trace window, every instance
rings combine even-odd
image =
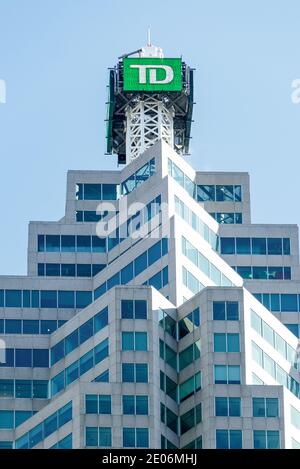
[[[62,235],[61,238],[61,251],[64,252],[75,252],[75,236],[71,235]]]
[[[235,321],[239,320],[239,311],[238,302],[224,301],[213,302],[213,319],[216,320],[235,320]]]
[[[177,403],[177,383],[176,383],[172,380],[165,374],[161,371],[160,372],[160,389],[163,391],[172,399]]]
[[[293,426],[300,430],[300,413],[297,409],[292,406],[291,407],[291,422]]]
[[[95,447],[111,447],[112,445],[112,432],[110,427],[86,427],[86,446]]]
[[[187,399],[196,392],[201,389],[201,372],[199,372],[194,375],[179,385],[179,399],[180,403]]]
[[[0,397],[14,397],[14,380],[6,380],[1,379],[0,382]]]
[[[123,447],[126,448],[131,448],[129,447],[136,448],[149,448],[149,432],[148,428],[136,428],[124,427],[123,430]]]
[[[58,235],[46,235],[46,251],[49,252],[59,252],[60,250],[60,236]]]
[[[253,411],[253,417],[278,417],[279,415],[278,404],[278,399],[276,398],[254,398],[252,399]]]
[[[221,253],[222,254],[235,254],[235,238],[223,237],[221,239],[220,237]]]
[[[252,245],[252,254],[257,255],[265,255],[266,253],[266,238],[253,238],[251,239]]]
[[[236,238],[236,253],[239,254],[251,254],[250,242],[250,238]]]
[[[111,414],[111,396],[109,395],[86,395],[86,413],[89,414]]]
[[[147,319],[147,302],[144,300],[122,300],[121,303],[121,318],[124,319]]]
[[[242,447],[242,431],[240,430],[229,430],[217,429],[216,432],[216,448],[219,449],[241,449]]]
[[[126,415],[148,415],[148,396],[143,395],[139,396],[131,395],[124,395],[123,398],[123,414]]]
[[[147,351],[148,347],[148,341],[147,336],[148,338],[147,332],[122,332],[122,349],[123,351],[128,350]]]
[[[14,427],[14,411],[8,411],[3,410],[1,411],[0,412],[0,429],[13,429]]]
[[[180,434],[182,435],[188,431],[202,421],[202,415],[201,404],[198,404],[197,406],[191,409],[180,417]]]
[[[239,334],[231,333],[225,334],[227,333],[215,333],[214,336],[214,352],[240,352]]]
[[[254,448],[257,449],[279,449],[280,447],[280,436],[279,431],[263,430],[254,430],[253,433],[253,438]]]
[[[122,366],[122,381],[125,382],[138,382],[147,383],[148,381],[148,366],[147,364],[139,363],[123,363]]]
[[[201,347],[200,340],[198,340],[198,341],[192,344],[188,347],[179,353],[178,355],[179,371],[180,371],[193,362],[199,358],[200,358],[200,353]]]
[[[214,366],[215,378],[215,384],[240,384],[240,366],[236,365],[216,365]]]
[[[239,417],[241,416],[241,398],[237,397],[216,397],[215,400],[215,415],[218,416]]]
[[[163,423],[175,433],[178,434],[178,418],[176,414],[163,404],[161,402],[161,422]]]
[[[198,185],[197,188],[197,197],[198,201],[215,201],[215,186],[211,185]]]

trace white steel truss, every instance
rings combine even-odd
[[[128,162],[135,159],[158,140],[162,139],[166,142],[173,148],[173,120],[174,112],[172,108],[168,108],[166,104],[161,97],[147,95],[139,98],[126,109],[127,126],[126,131],[126,154]]]

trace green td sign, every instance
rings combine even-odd
[[[123,87],[124,91],[152,91],[156,92],[171,91],[181,92],[182,88],[182,63],[180,58],[126,58],[123,60],[124,72],[124,83]]]

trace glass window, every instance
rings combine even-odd
[[[234,201],[234,191],[233,186],[229,185],[217,185],[216,188],[216,201]]]
[[[15,386],[16,384],[16,397],[19,398],[31,398],[32,396],[32,381],[30,380],[16,380]]]
[[[148,266],[152,265],[155,262],[161,257],[161,242],[159,241],[150,248],[148,250]]]
[[[64,252],[75,252],[75,236],[71,235],[62,235],[61,238],[61,251]]]
[[[108,339],[106,339],[96,346],[94,350],[95,352],[95,364],[99,363],[105,359],[108,356],[109,352],[109,348]]]
[[[227,336],[227,351],[230,352],[240,352],[240,348],[239,335],[238,333],[228,333]]]
[[[108,325],[108,308],[106,307],[99,313],[94,317],[94,333],[95,333],[101,330]]]
[[[48,381],[42,380],[34,380],[33,383],[33,393],[32,397],[35,398],[42,398],[47,399],[48,397]]]
[[[177,165],[173,164],[173,176],[174,180],[178,183],[183,187],[184,187],[184,174],[183,172]]]
[[[98,438],[99,434],[98,429],[97,427],[86,427],[86,446],[95,447],[99,446],[98,445]]]
[[[221,237],[220,240],[221,250],[221,254],[235,254],[235,238],[225,237]]]
[[[49,367],[49,350],[47,349],[33,349],[33,367],[37,367],[41,368],[45,367]]]
[[[135,381],[134,364],[132,363],[123,363],[122,366],[122,381],[125,382],[133,382]]]
[[[137,363],[136,365],[135,363],[136,378],[136,382],[147,383],[148,381],[148,366],[147,364],[143,364]]]
[[[266,417],[266,411],[265,398],[254,398],[252,399],[253,411],[253,417]]]
[[[268,254],[271,255],[281,255],[282,253],[282,238],[267,238],[267,242]]]
[[[34,319],[24,319],[23,322],[23,334],[39,334],[40,330],[39,321]]]
[[[125,427],[124,429],[123,427],[123,446],[124,448],[129,447],[134,447],[136,446],[135,439],[135,428],[129,428]]]
[[[124,319],[133,319],[134,315],[133,304],[134,306],[133,300],[122,300],[121,303],[121,318]]]
[[[91,252],[91,236],[79,236],[78,234],[77,239],[77,252]]]
[[[225,320],[225,302],[221,301],[223,302],[213,302],[213,319],[216,320]]]
[[[98,396],[96,395],[86,395],[86,413],[89,414],[97,414],[98,412]]]
[[[214,366],[215,378],[215,384],[227,384],[227,369],[226,365],[216,365]]]
[[[73,308],[75,307],[74,292],[72,291],[58,291],[58,307],[61,308]]]
[[[122,332],[122,350],[134,350],[134,333],[132,332]]]
[[[215,186],[213,185],[198,185],[197,188],[197,197],[198,201],[215,201]]]
[[[16,367],[32,367],[32,349],[16,349],[15,352]]]
[[[136,414],[139,415],[148,415],[148,396],[142,395],[140,396],[135,396],[136,402]]]
[[[93,318],[91,318],[91,319],[84,323],[79,329],[79,336],[80,344],[84,343],[87,340],[93,335]]]
[[[97,236],[92,236],[92,252],[100,252],[105,253],[106,251],[106,239],[104,238],[100,238]]]
[[[267,267],[253,266],[252,269],[253,279],[268,279],[268,269]]]
[[[233,416],[240,417],[241,415],[241,398],[237,397],[230,397],[228,398],[229,404],[229,416],[235,417]]]
[[[216,429],[216,448],[219,449],[229,449],[229,439],[228,430],[222,430],[218,429],[217,431]]]
[[[64,357],[65,356],[64,339],[56,344],[51,348],[51,365],[53,365]]]
[[[84,308],[89,305],[92,301],[92,292],[88,291],[76,291],[76,308]]]
[[[273,347],[275,346],[274,336],[274,332],[272,328],[264,321],[262,322],[263,326],[263,336],[268,343]]]
[[[42,291],[41,292],[41,308],[57,308],[57,292],[55,291],[50,291],[44,290]]]
[[[85,183],[84,186],[84,200],[101,200],[101,184],[95,184]]]
[[[214,352],[226,352],[226,334],[224,333],[215,333],[214,336]]]
[[[230,448],[231,449],[241,449],[242,447],[242,431],[240,430],[229,430]]]
[[[38,252],[44,252],[45,250],[45,235],[38,235]]]
[[[252,279],[253,277],[252,270],[251,266],[237,266],[237,273],[244,279]]]
[[[8,334],[20,334],[22,331],[22,324],[21,320],[11,319],[6,319],[5,322],[5,333]]]
[[[91,277],[91,264],[77,264],[77,276],[80,277]]]
[[[58,426],[57,412],[54,413],[44,420],[44,437],[46,437],[53,433],[53,432],[57,430]]]
[[[58,410],[58,427],[60,427],[67,423],[68,421],[72,420],[72,402],[69,402],[63,407]]]
[[[57,328],[57,321],[55,320],[42,320],[41,323],[41,334],[50,334],[56,330]]]
[[[283,254],[286,255],[290,255],[290,239],[288,238],[283,238]]]
[[[79,365],[78,360],[76,361],[66,368],[65,375],[66,375],[65,380],[66,378],[66,387],[74,381],[78,379],[79,375]]]
[[[134,415],[135,413],[135,396],[133,395],[123,395],[122,399],[123,401],[123,414],[126,415]]]
[[[99,447],[111,447],[112,445],[112,441],[111,428],[107,427],[100,427],[99,430]]]
[[[147,319],[147,301],[143,300],[135,300],[134,305],[135,303],[135,319]]]
[[[1,379],[0,382],[0,397],[14,397],[14,380],[6,380]]]
[[[6,307],[22,307],[22,294],[21,290],[6,290],[5,294],[6,298],[6,302],[5,303]]]
[[[114,184],[102,184],[102,196],[103,200],[117,200],[118,196],[117,191],[118,185]]]
[[[228,398],[226,397],[216,397],[215,400],[215,408],[216,416],[228,416]]]
[[[60,276],[60,264],[48,263],[46,265],[46,276]]]
[[[99,414],[111,414],[111,396],[109,395],[99,395]]]
[[[237,254],[251,254],[250,242],[250,238],[236,238],[236,250]]]
[[[0,429],[13,429],[14,427],[14,412],[9,410],[3,410],[1,411],[0,412]]]
[[[266,253],[266,238],[252,238],[252,254],[257,255],[265,255]]]
[[[16,427],[20,425],[24,422],[29,418],[32,416],[32,411],[15,411],[15,427]]]
[[[281,294],[281,311],[284,312],[298,312],[298,295],[294,294]]]
[[[238,302],[226,302],[226,312],[227,320],[233,320],[238,321],[239,319],[239,309]]]
[[[58,235],[46,235],[46,251],[49,252],[59,252],[60,250],[60,236]]]
[[[228,384],[240,384],[240,366],[230,365],[228,365]]]
[[[146,332],[135,332],[135,350],[140,351],[147,351],[148,349],[148,336]]]
[[[298,338],[299,338],[299,325],[297,324],[289,324],[285,323],[284,325]]]

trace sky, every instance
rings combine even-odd
[[[196,169],[204,171],[246,171],[251,174],[252,222],[300,224],[299,196],[300,152],[300,105],[292,102],[292,82],[300,77],[300,0],[190,0],[186,2],[179,0],[0,0],[0,80],[6,84],[6,104],[0,103],[0,275],[25,275],[27,267],[27,234],[29,220],[56,221],[64,215],[67,170],[72,169],[116,169],[116,157],[105,156],[105,104],[107,100],[108,67],[114,66],[119,56],[137,49],[147,43],[147,27],[151,25],[152,43],[162,47],[166,57],[181,57],[195,69],[195,101],[190,162]]]

